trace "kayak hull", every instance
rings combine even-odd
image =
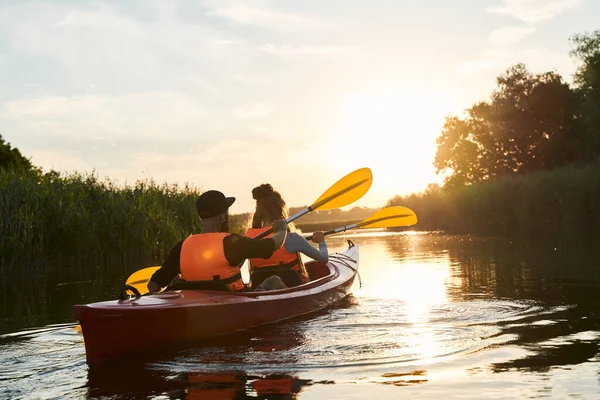
[[[321,264],[313,261],[306,264],[311,275],[322,276],[298,287],[258,292],[225,292],[209,290],[180,290],[124,300],[117,300],[74,306],[75,318],[80,322],[85,343],[87,364],[92,365],[125,356],[170,346],[183,344],[201,339],[230,333],[311,313],[326,308],[347,296],[351,289],[358,267],[358,247],[349,241],[349,247],[344,252],[332,254],[327,264]]]

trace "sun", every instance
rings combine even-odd
[[[389,86],[360,93],[351,93],[344,96],[340,103],[336,128],[329,151],[333,167],[342,165],[347,169],[367,166],[372,169],[374,177],[374,188],[377,181],[381,192],[383,187],[392,189],[397,194],[409,193],[421,191],[430,183],[441,183],[441,178],[436,176],[433,165],[436,149],[435,140],[439,135],[446,115],[452,111],[449,97],[443,93],[436,93],[408,88],[404,86]]]

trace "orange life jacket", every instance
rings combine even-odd
[[[308,276],[298,253],[291,253],[287,251],[283,245],[275,251],[271,257],[267,259],[257,258],[253,258],[249,259],[250,265],[250,274],[257,269],[270,268],[268,269],[285,268],[291,268],[301,275],[303,283],[308,282]],[[254,239],[255,237],[271,228],[271,225],[263,228],[251,228],[246,232],[246,236]],[[272,236],[272,233],[266,236],[267,237]]]
[[[274,394],[293,394],[298,392],[298,390],[294,390],[294,381],[290,378],[281,378],[277,379],[257,379],[252,382],[252,387],[256,392],[259,397],[266,396]]]
[[[187,281],[205,281],[210,280],[219,281],[227,285],[231,291],[238,291],[244,288],[239,266],[230,266],[224,254],[223,239],[230,234],[226,233],[204,233],[202,234],[191,235],[183,242],[180,255],[180,271],[183,279]]]

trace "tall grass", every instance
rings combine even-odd
[[[538,239],[595,238],[600,232],[600,162],[581,167],[571,166],[488,182],[476,184],[452,191],[440,189],[428,191],[422,194],[404,197],[396,196],[389,201],[388,205],[402,205],[412,208],[420,218],[416,229],[429,230],[442,230],[454,233],[473,233],[512,237],[524,237]]]
[[[107,179],[100,180],[93,174],[77,174],[63,175],[53,172],[44,175],[18,173],[5,169],[0,169],[0,273],[5,277],[17,273],[43,274],[54,271],[67,272],[110,268],[116,265],[126,266],[160,262],[171,246],[191,233],[200,232],[201,226],[195,210],[194,202],[199,193],[198,189],[173,185],[159,185],[152,181],[139,181],[134,185],[122,187]]]

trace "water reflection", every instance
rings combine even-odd
[[[577,338],[578,335],[538,343],[539,347],[535,348],[530,355],[517,359],[506,362],[494,363],[491,367],[494,372],[505,372],[511,369],[532,372],[548,372],[550,369],[562,366],[570,366],[585,363],[591,360],[599,353],[600,347],[599,339],[600,337],[600,332],[581,332],[589,338]]]
[[[308,317],[303,317],[291,321],[286,325],[274,327],[260,327],[255,329],[226,336],[202,340],[192,344],[155,353],[143,362],[127,362],[127,365],[110,365],[91,368],[88,375],[88,397],[117,396],[114,398],[147,398],[160,395],[175,399],[296,399],[303,387],[319,383],[325,383],[300,378],[294,374],[285,371],[286,366],[295,364],[297,349],[302,347],[305,340],[302,331],[298,328]],[[344,307],[343,303],[337,307]]]
[[[450,237],[444,235],[428,234],[409,236],[387,242],[387,249],[404,263],[411,263],[414,268],[421,264],[418,259],[419,249],[429,246],[438,247],[440,242],[444,243],[442,248],[447,249],[444,279],[436,280],[425,275],[418,278],[418,282],[426,282],[426,293],[435,293],[433,287],[442,288],[454,306],[465,300],[472,307],[477,299],[485,299],[481,307],[485,312],[480,324],[493,324],[502,330],[496,334],[514,338],[506,341],[504,345],[518,345],[526,349],[527,354],[509,361],[491,364],[490,368],[495,372],[505,372],[511,370],[524,370],[532,372],[545,372],[558,366],[574,365],[588,362],[598,354],[600,343],[598,331],[600,324],[599,313],[600,297],[596,295],[600,287],[600,271],[594,261],[598,256],[598,249],[579,246],[575,244],[558,248],[542,243],[518,242],[500,239],[490,239],[466,236]],[[509,309],[502,311],[489,307],[498,303],[487,299],[502,299]],[[522,312],[515,312],[514,307],[519,304],[527,305]],[[414,249],[411,256],[406,255],[406,248]],[[417,298],[419,294],[413,293],[410,298]],[[541,319],[545,313],[551,319]],[[429,271],[435,271],[435,267],[429,266]],[[455,323],[461,320],[452,316]],[[418,277],[419,273],[413,273],[412,277]]]
[[[58,275],[49,277],[43,276],[39,277],[23,276],[7,280],[0,277],[0,334],[14,332],[24,328],[45,326],[46,325],[73,321],[73,304],[107,300],[116,298],[120,287],[126,277],[122,274],[102,274],[99,270],[80,276],[62,277]]]
[[[239,370],[211,372],[189,370],[184,372],[174,374],[168,370],[158,369],[150,365],[133,365],[105,368],[91,368],[88,374],[87,390],[87,398],[94,398],[109,397],[115,399],[145,399],[155,396],[165,397],[171,399],[200,399],[227,400],[252,398],[257,399],[296,399],[304,387],[318,383],[313,381],[299,378],[293,374],[279,373],[262,375],[256,374],[249,374]]]
[[[240,374],[235,372],[230,374],[217,374],[196,373],[186,374],[189,380],[193,385],[187,391],[186,399],[212,399],[217,400],[254,398],[255,399],[271,399],[275,400],[280,399],[298,399],[300,393],[304,387],[314,384],[311,380],[300,379],[292,375],[284,374],[275,374],[263,376],[256,376]]]

